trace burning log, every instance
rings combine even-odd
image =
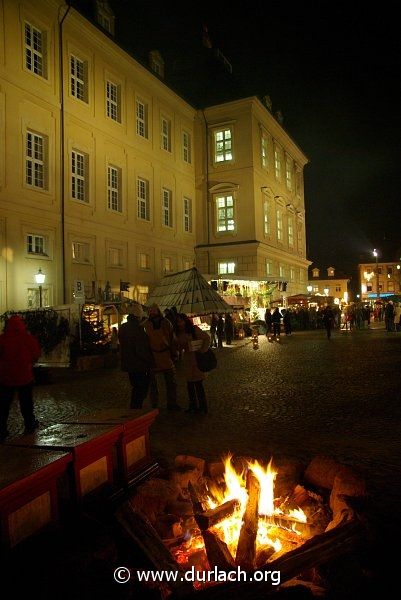
[[[256,550],[256,539],[258,527],[258,510],[260,490],[260,485],[257,479],[250,470],[247,475],[246,485],[248,493],[248,500],[244,515],[238,542],[236,557],[236,564],[248,570],[252,569],[254,565]]]
[[[191,482],[189,482],[188,487],[189,492],[194,514],[200,514],[204,512],[204,510],[196,491],[194,487]]]
[[[295,525],[298,531],[305,537],[310,537],[311,533],[311,528],[309,523],[303,522],[296,519],[288,515],[282,514],[278,515],[269,515],[263,517],[266,522],[270,524],[292,530],[292,526]]]
[[[211,569],[215,567],[220,570],[229,571],[236,568],[235,562],[226,544],[215,534],[208,530],[202,531],[208,561]]]
[[[178,599],[193,591],[193,587],[191,583],[184,580],[184,572],[174,559],[147,518],[133,508],[129,501],[123,504],[115,513],[117,519],[129,536],[141,549],[153,566],[155,571],[168,571],[177,573],[175,580],[171,579],[169,586]]]
[[[233,513],[239,505],[239,501],[234,499],[228,501],[217,507],[194,515],[199,528],[203,531],[215,525],[227,517],[233,514]]]

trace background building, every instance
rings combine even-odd
[[[350,278],[343,273],[337,272],[335,268],[331,266],[326,269],[324,275],[323,271],[315,266],[309,268],[308,294],[327,296],[333,299],[336,304],[346,303],[350,300],[349,291]]]
[[[376,263],[365,263],[359,264],[360,288],[361,300],[367,301],[379,298],[386,298],[401,293],[401,262],[385,262],[379,261]]]
[[[111,299],[127,286],[126,295],[145,303],[148,292],[164,274],[188,269],[195,264],[212,279],[228,275],[252,282],[269,281],[269,291],[277,296],[285,287],[290,294],[306,291],[307,272],[303,172],[307,159],[283,128],[277,115],[273,116],[269,102],[252,97],[199,108],[165,82],[165,60],[157,50],[150,51],[147,66],[126,52],[114,38],[115,18],[106,0],[85,4],[83,13],[61,0],[20,1],[0,0],[0,122],[0,311],[39,306],[39,285],[34,278],[39,269],[47,276],[41,287],[43,306],[72,302],[75,282],[83,281],[86,300]],[[215,63],[229,75],[220,55]]]

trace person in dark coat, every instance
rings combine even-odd
[[[218,348],[222,348],[223,347],[224,329],[224,323],[223,316],[220,314],[218,318],[216,329],[218,344]]]
[[[218,346],[216,334],[217,330],[218,317],[217,314],[213,313],[211,317],[210,334],[211,341],[211,345],[212,349],[213,347],[217,348]]]
[[[278,307],[276,307],[273,312],[272,316],[273,334],[274,336],[279,337],[280,337],[280,331],[281,315]]]
[[[292,333],[291,318],[291,313],[287,308],[283,313],[283,321],[284,331],[286,335],[290,335]]]
[[[328,304],[324,310],[322,319],[324,327],[325,327],[327,336],[327,339],[331,340],[331,331],[334,325],[334,314],[330,306]]]
[[[121,365],[121,369],[128,373],[129,379],[131,386],[131,397],[130,408],[136,409],[142,408],[143,402],[146,398],[148,393],[150,382],[150,374],[153,364],[153,358],[148,337],[141,322],[144,315],[140,304],[134,304],[127,309],[130,311],[127,318],[127,322],[121,325],[118,332],[120,347]]]
[[[271,310],[268,308],[267,307],[265,313],[264,317],[266,326],[266,333],[267,337],[271,332],[272,328],[272,319]]]
[[[225,317],[224,332],[225,330],[226,345],[231,345],[234,334],[234,330],[233,321],[231,315],[228,313],[226,313]]]
[[[15,392],[17,392],[21,412],[25,425],[25,433],[31,433],[38,428],[39,424],[34,415],[33,398],[33,390],[34,378],[33,365],[39,358],[41,354],[40,344],[36,338],[27,331],[25,321],[18,315],[12,315],[6,324],[4,333],[0,337],[0,439],[5,439],[8,435],[7,424],[10,408]]]

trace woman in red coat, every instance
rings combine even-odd
[[[6,324],[4,333],[0,337],[0,441],[8,436],[7,425],[9,410],[16,390],[17,391],[22,416],[24,420],[26,433],[32,433],[39,425],[35,417],[33,409],[33,384],[34,380],[33,365],[38,359],[41,353],[41,348],[36,338],[27,331],[24,320],[19,315],[12,315]]]

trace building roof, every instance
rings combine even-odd
[[[194,267],[188,270],[164,276],[160,283],[150,293],[145,306],[149,307],[154,303],[158,305],[161,311],[175,306],[178,312],[193,316],[214,313],[223,313],[230,312],[233,310],[210,285],[197,269]]]

